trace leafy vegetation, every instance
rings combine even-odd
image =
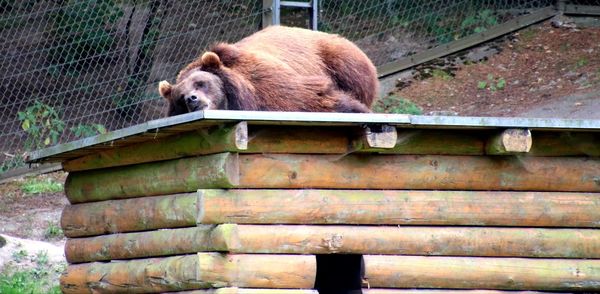
[[[54,222],[49,222],[44,234],[45,238],[48,239],[57,239],[62,238],[63,234],[63,232],[59,225],[58,224]]]
[[[41,251],[31,260],[35,262],[35,267],[28,269],[24,269],[14,266],[7,266],[0,274],[0,293],[7,294],[24,294],[61,293],[58,281],[51,279],[51,272],[59,273],[64,269],[64,264],[53,269],[49,264],[47,252]],[[13,256],[14,261],[19,263],[25,259],[28,255],[26,251],[20,250],[18,256]]]
[[[74,133],[74,135],[78,138],[84,138],[93,136],[99,134],[105,134],[107,131],[104,125],[100,124],[78,124],[77,126],[70,128],[70,131]]]
[[[478,81],[477,88],[481,90],[487,89],[493,92],[497,91],[498,90],[503,90],[506,86],[506,81],[503,77],[495,78],[492,74],[488,74],[487,79],[487,80],[482,81]]]
[[[384,113],[409,114],[414,115],[418,115],[422,114],[422,109],[418,106],[409,100],[404,98],[399,97],[394,95],[392,95],[379,99],[373,107],[373,112]]]
[[[24,193],[30,194],[51,193],[61,192],[63,189],[62,183],[59,183],[50,178],[44,179],[31,178],[26,181],[22,184],[21,189]]]
[[[18,112],[18,118],[21,123],[21,127],[28,135],[25,144],[25,148],[29,150],[34,149],[41,148],[48,145],[57,143],[60,135],[63,132],[65,124],[61,119],[58,112],[55,108],[36,100],[32,106],[30,106],[23,111]]]

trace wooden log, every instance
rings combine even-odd
[[[90,263],[70,265],[61,277],[61,290],[65,293],[93,293],[104,292],[153,293],[171,291],[229,287],[264,288],[311,288],[314,283],[316,272],[316,260],[314,256],[300,255],[224,255],[217,253],[201,253],[193,255],[103,263]]]
[[[229,244],[228,251],[237,253],[300,254],[327,254],[332,253],[355,254],[469,256],[512,257],[591,258],[600,258],[600,230],[588,229],[549,229],[515,228],[463,227],[414,227],[364,226],[315,226],[224,225],[218,227],[232,227],[226,230],[228,241],[214,242],[218,244]]]
[[[248,149],[243,153],[270,153],[331,154],[345,154],[357,151],[351,144],[351,139],[354,135],[354,128],[332,127],[320,127],[317,129],[313,127],[282,126],[260,126],[252,125],[249,129],[249,140]]]
[[[370,148],[376,148],[389,149],[393,148],[396,144],[398,136],[397,132],[395,127],[388,125],[382,125],[377,127],[373,126],[368,126],[363,130],[362,139],[365,145]]]
[[[241,122],[233,125],[214,127],[210,129],[202,129],[177,135],[165,137],[152,141],[111,149],[70,160],[63,163],[64,170],[69,171],[75,171],[97,169],[116,166],[120,166],[159,161],[185,157],[218,153],[230,151],[237,151],[247,149],[248,139],[248,128],[246,122]]]
[[[474,131],[424,130],[416,130],[398,129],[397,141],[394,148],[379,150],[379,153],[390,154],[404,154],[423,155],[427,154],[434,155],[484,155],[484,142],[482,134]],[[366,149],[368,152],[370,149]]]
[[[491,290],[458,290],[444,289],[440,290],[436,289],[362,289],[362,294],[524,294],[547,293],[554,293],[552,292],[526,291],[513,291]]]
[[[339,190],[230,190],[209,189],[200,191],[200,200],[196,193],[105,201],[65,206],[61,220],[62,228],[67,237],[91,236],[114,233],[194,226],[196,222],[206,224],[236,223],[245,224],[353,224],[499,226],[562,227],[600,227],[600,204],[597,193],[579,193],[459,191],[387,191],[383,190],[363,191]]]
[[[65,252],[66,258],[69,263],[80,263],[85,262],[152,257],[187,254],[209,251],[227,251],[228,244],[218,243],[225,238],[218,238],[211,235],[216,226],[214,225],[202,225],[197,227],[153,231],[121,234],[115,234],[84,238],[68,238],[65,244]],[[222,234],[222,232],[216,232]]]
[[[323,188],[346,189],[403,189],[498,190],[569,191],[592,192],[600,192],[600,158],[514,157],[450,156],[360,155],[333,156],[329,155],[279,155],[245,154],[240,156],[240,171],[239,188]]]
[[[173,292],[169,292],[172,294],[319,294],[317,290],[305,289],[255,289],[243,288],[230,287],[226,288],[213,289],[199,290],[187,291]]]
[[[500,133],[493,136],[489,139],[486,145],[486,154],[495,155],[501,155],[525,153],[529,152],[531,148],[532,144],[532,137],[530,129],[506,129]]]
[[[600,132],[548,132],[532,131],[532,139],[533,141],[532,148],[527,155],[534,156],[600,156]]]
[[[238,161],[237,154],[222,153],[211,155],[135,165],[69,173],[65,185],[65,193],[71,203],[76,203],[98,201],[110,199],[126,198],[188,192],[192,192],[201,188],[224,188],[236,186],[238,182]]]
[[[65,236],[70,237],[90,236],[122,232],[142,231],[165,228],[187,227],[196,225],[198,193],[187,193],[174,195],[114,200],[68,205],[63,210],[61,220],[61,226]]]
[[[63,293],[154,293],[173,291],[206,288],[212,287],[210,281],[203,281],[200,277],[198,255],[187,255],[165,258],[158,258],[119,262],[69,265],[60,278],[61,289]]]
[[[460,191],[445,191],[327,190],[232,190],[208,189],[200,191],[198,223],[211,224],[229,223],[250,224],[329,224],[450,225],[473,226],[520,226],[543,227],[600,227],[600,207],[599,194],[582,193]]]
[[[461,257],[388,256],[364,255],[365,277],[371,287],[392,288],[436,288],[459,289],[484,289],[562,291],[600,291],[600,260],[543,259],[505,258]]]
[[[356,226],[252,225],[223,224],[218,226],[202,225],[198,227],[109,235],[85,238],[68,239],[65,248],[67,260],[72,263],[185,254],[207,251],[216,251],[236,253],[297,254],[328,254],[332,253],[353,254],[418,255],[459,256],[524,257],[581,258],[600,258],[600,231],[591,229],[552,229],[518,228],[462,227],[424,227]]]

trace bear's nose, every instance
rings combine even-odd
[[[188,103],[196,101],[198,98],[195,96],[190,96],[186,98],[186,100]]]

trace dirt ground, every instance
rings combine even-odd
[[[555,28],[548,21],[489,43],[472,51],[479,55],[478,51],[498,52],[478,62],[465,61],[465,51],[418,67],[413,77],[407,81],[400,80],[397,87],[391,94],[410,100],[422,108],[425,114],[440,111],[469,116],[514,116],[580,118],[600,118],[600,86],[600,28]]]
[[[513,116],[591,118],[600,119],[600,28],[556,28],[545,22],[486,44],[477,49],[433,61],[414,70],[411,79],[398,81],[398,87],[392,90],[391,94],[411,100],[423,109],[424,114],[434,111],[441,111],[470,116]],[[48,228],[59,226],[61,211],[68,203],[63,193],[50,193],[30,194],[23,192],[22,185],[28,179],[19,179],[0,185],[0,234],[27,239],[44,241],[60,247],[64,246],[64,237],[60,235],[48,238]],[[39,176],[37,180],[50,179],[63,184],[67,176],[63,171]],[[483,61],[469,62],[463,57],[470,53],[479,54],[477,50],[486,52]]]
[[[56,245],[64,245],[64,239],[61,235],[48,238],[47,233],[49,227],[59,227],[60,217],[63,208],[68,202],[63,192],[53,193],[45,193],[33,194],[24,192],[22,186],[28,178],[21,178],[4,184],[0,184],[0,224],[0,234],[27,239],[31,239],[50,242]],[[67,173],[61,172],[50,173],[52,174],[41,175],[34,178],[37,180],[44,181],[49,179],[56,182],[64,184]]]

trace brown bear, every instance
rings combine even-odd
[[[210,109],[281,111],[342,112],[370,112],[370,107],[378,95],[379,86],[375,67],[369,59],[358,47],[348,40],[337,35],[303,29],[280,26],[271,26],[233,44],[221,43],[217,44],[199,58],[181,70],[174,85],[162,80],[159,85],[159,93],[169,101],[168,115],[171,116],[198,110]]]

